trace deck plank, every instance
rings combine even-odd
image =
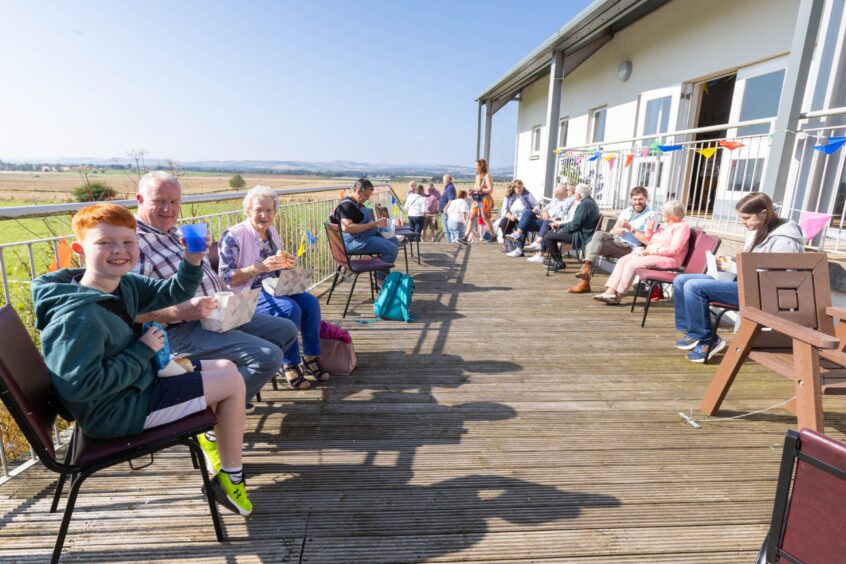
[[[429,561],[716,562],[753,561],[768,523],[784,432],[796,419],[781,408],[740,420],[716,421],[701,414],[697,407],[717,365],[692,365],[673,347],[672,304],[655,303],[645,328],[640,328],[640,314],[565,293],[575,268],[547,277],[537,265],[504,256],[489,244],[460,249],[446,244],[422,244],[424,265],[411,264],[416,283],[413,323],[356,323],[373,315],[366,284],[356,288],[349,318],[338,322],[353,334],[359,359],[357,372],[306,392],[266,387],[256,412],[248,418],[245,461],[255,512],[251,519],[223,515],[229,542],[218,545],[184,447],[159,454],[151,467],[131,473],[124,464],[87,480],[67,538],[65,562],[143,561],[168,562],[418,562]],[[0,488],[0,560],[42,561],[50,554],[61,515],[48,513],[55,477],[39,466]],[[790,383],[759,366],[745,366],[725,401],[722,417],[763,409],[792,395]],[[824,398],[828,434],[842,440],[846,431],[846,398]],[[343,284],[324,311],[325,319],[338,321],[350,285]],[[679,410],[705,422],[696,430],[680,421]]]

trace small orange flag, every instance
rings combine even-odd
[[[634,157],[634,154],[631,154],[627,155],[624,165],[624,168],[629,166],[632,162]]]
[[[74,254],[69,244],[63,239],[58,242],[57,249],[57,254],[58,260],[54,259],[48,270],[50,272],[54,272],[60,269],[73,266],[73,256]]]
[[[343,191],[342,189],[339,195],[339,200],[344,198],[347,194],[347,190],[345,188]]]
[[[734,141],[722,140],[719,141],[719,145],[732,151],[738,148],[746,146],[742,143]]]

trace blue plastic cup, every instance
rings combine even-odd
[[[187,252],[192,253],[197,253],[207,251],[206,239],[207,231],[207,226],[204,222],[199,224],[187,224],[181,226],[181,232],[184,239]]]

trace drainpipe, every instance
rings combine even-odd
[[[553,56],[552,65],[550,71],[550,78],[546,116],[547,130],[548,130],[546,150],[544,154],[545,164],[543,195],[548,198],[552,197],[557,174],[556,167],[558,161],[557,156],[553,151],[558,148],[558,126],[560,118],[560,108],[564,71],[564,51],[556,51]]]

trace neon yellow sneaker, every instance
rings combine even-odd
[[[210,440],[206,435],[206,433],[201,433],[196,437],[203,452],[207,467],[212,476],[217,475],[220,471],[221,463],[216,440]]]
[[[219,472],[211,481],[211,486],[216,500],[222,505],[235,512],[245,517],[249,516],[253,509],[252,504],[247,496],[245,486],[245,480],[236,485],[232,483],[229,476],[226,472]]]

